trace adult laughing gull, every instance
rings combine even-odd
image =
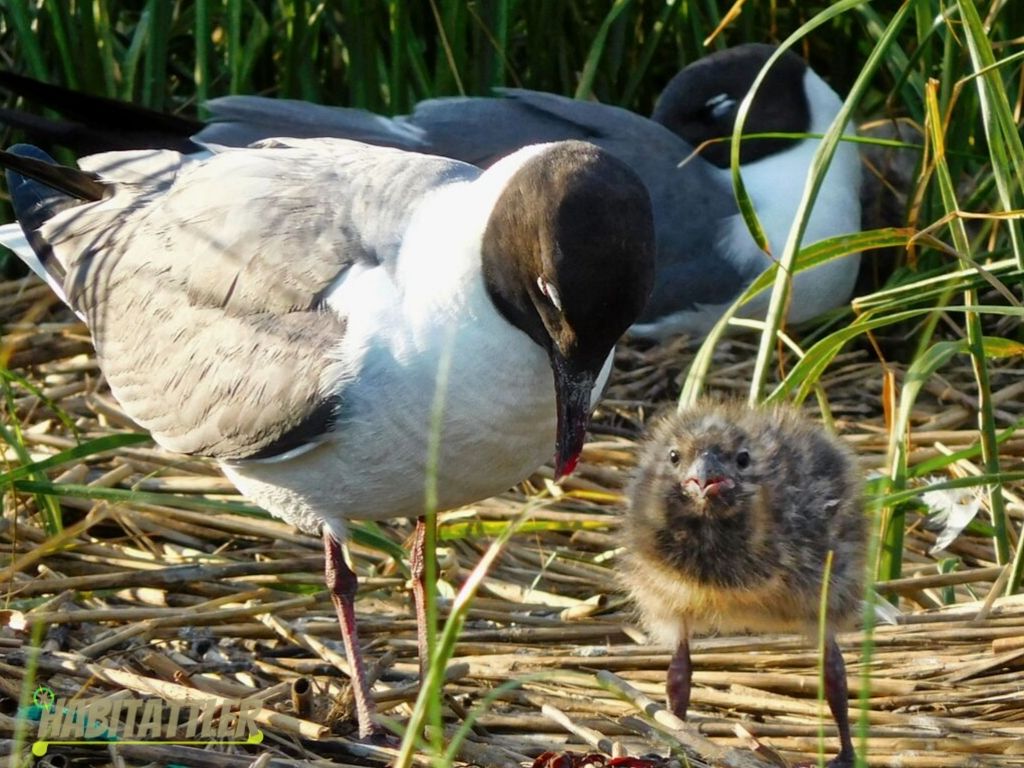
[[[630,168],[599,147],[574,141],[525,147],[484,171],[463,162],[334,139],[282,139],[193,157],[166,150],[109,153],[82,159],[82,171],[60,167],[35,147],[21,146],[1,155],[19,224],[0,228],[0,241],[14,248],[88,324],[105,377],[125,410],[168,450],[215,457],[241,492],[272,513],[306,530],[323,529],[327,579],[351,664],[361,736],[372,732],[372,706],[355,632],[355,578],[341,555],[346,520],[424,515],[434,403],[441,402],[436,480],[439,509],[455,507],[502,492],[554,455],[556,476],[571,472],[581,451],[587,421],[610,371],[613,346],[648,301],[654,270],[654,232],[648,192]]]
[[[0,74],[0,85],[48,105],[81,122],[77,125],[58,124],[46,131],[44,118],[29,115],[21,123],[31,131],[86,148],[160,144],[177,148],[193,133],[198,141],[237,147],[272,136],[314,137],[335,136],[454,158],[484,167],[527,144],[576,138],[597,144],[633,167],[649,189],[654,207],[658,257],[654,292],[633,332],[654,338],[678,331],[703,336],[742,290],[772,262],[756,244],[738,211],[728,167],[728,141],[706,146],[694,157],[695,147],[710,139],[731,136],[739,103],[776,47],[750,43],[712,54],[688,66],[667,85],[650,120],[620,108],[522,89],[502,89],[502,98],[442,98],[421,102],[410,115],[388,119],[365,111],[259,97],[233,96],[211,100],[209,125],[173,118],[109,100],[103,102]],[[808,139],[753,139],[742,142],[742,174],[774,253],[780,255],[800,200],[818,140]],[[842,106],[836,93],[798,56],[788,51],[774,66],[760,88],[745,124],[746,132],[823,133]],[[803,240],[807,243],[860,229],[860,159],[854,144],[841,143],[822,185]],[[798,324],[848,301],[861,259],[855,253],[796,275],[789,321]],[[763,317],[768,297],[764,294],[745,314]]]

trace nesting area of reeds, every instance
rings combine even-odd
[[[396,757],[395,749],[359,743],[353,736],[345,660],[333,607],[323,586],[321,541],[264,515],[255,516],[212,463],[167,453],[145,439],[122,442],[136,430],[105,389],[84,328],[32,277],[0,284],[8,368],[7,413],[24,455],[5,445],[3,609],[0,613],[0,750],[27,753],[37,734],[23,716],[40,686],[61,700],[158,697],[183,701],[258,699],[259,745],[135,743],[48,748],[71,764],[229,766],[386,765]],[[664,347],[627,343],[618,352],[617,370],[576,473],[556,487],[547,468],[505,495],[441,516],[439,605],[442,621],[453,607],[452,597],[501,531],[530,510],[481,581],[447,665],[442,722],[449,738],[464,726],[468,732],[453,760],[456,765],[572,765],[566,752],[594,761],[649,755],[647,765],[688,764],[694,766],[782,766],[816,762],[824,734],[824,755],[836,751],[834,726],[818,696],[819,656],[813,642],[797,636],[719,636],[693,642],[694,686],[690,720],[684,725],[662,708],[670,648],[647,645],[615,580],[623,495],[644,423],[661,407],[670,407],[693,349],[682,340]],[[915,511],[906,512],[902,577],[874,584],[893,608],[877,625],[839,636],[848,667],[858,747],[870,766],[1005,766],[1024,765],[1024,595],[1003,596],[1012,567],[998,565],[983,498],[977,520],[937,552],[937,528]],[[362,528],[349,550],[361,580],[357,610],[379,710],[401,724],[421,688],[407,566],[401,560],[411,522]],[[882,405],[887,376],[901,383],[906,371],[880,362],[867,347],[845,351],[821,380],[836,428],[855,450],[867,478],[885,468],[889,434]],[[963,452],[930,482],[979,473],[969,450],[977,442],[970,368],[966,363],[929,380],[914,406],[908,445],[910,467]],[[720,344],[707,385],[725,395],[750,377],[754,345],[739,336]],[[1022,418],[1024,381],[1017,367],[992,367],[992,400],[1000,421],[1016,423]],[[1014,545],[1024,522],[1020,483],[1003,486]],[[1007,472],[1021,466],[1024,440],[1012,435],[999,445]],[[53,530],[44,505],[60,502],[63,526]]]

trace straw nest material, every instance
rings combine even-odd
[[[16,742],[18,702],[42,684],[61,697],[262,698],[256,720],[264,735],[261,746],[148,744],[50,748],[76,764],[228,766],[381,765],[395,752],[354,742],[347,719],[348,686],[335,615],[322,583],[321,542],[272,519],[172,505],[167,498],[239,500],[212,463],[167,453],[149,442],[66,463],[47,474],[56,483],[90,487],[92,496],[62,495],[63,531],[49,535],[33,494],[5,487],[3,523],[5,611],[0,612],[0,733],[4,750],[28,752],[34,730]],[[792,636],[712,637],[692,643],[695,674],[690,721],[685,727],[660,708],[670,649],[645,645],[615,578],[621,493],[634,460],[635,442],[650,414],[674,400],[693,350],[682,341],[654,348],[627,343],[577,474],[556,488],[546,467],[514,491],[442,517],[442,614],[447,615],[451,594],[484,553],[497,530],[530,503],[535,511],[489,572],[458,642],[445,689],[445,726],[453,731],[483,698],[505,682],[522,681],[495,694],[458,757],[466,763],[489,766],[570,765],[567,750],[599,764],[621,755],[675,754],[678,764],[757,766],[816,762],[823,727],[826,755],[837,750],[833,724],[817,697],[818,656],[805,640]],[[1002,597],[1007,569],[997,564],[990,538],[968,531],[934,554],[935,532],[912,512],[907,519],[903,578],[876,586],[902,610],[896,625],[879,625],[870,635],[870,664],[864,664],[865,631],[839,638],[849,668],[854,720],[865,722],[870,766],[1024,766],[1024,595]],[[5,445],[5,470],[73,447],[76,442],[135,429],[105,388],[85,330],[32,278],[0,284],[0,319],[5,323],[2,350],[8,369],[6,429],[25,449]],[[362,580],[357,607],[380,710],[401,721],[419,690],[415,632],[405,566],[380,551],[353,543],[350,553]],[[867,345],[839,356],[821,382],[839,431],[856,451],[866,473],[884,468],[888,437],[882,405],[886,371],[901,379],[900,365],[882,363]],[[912,464],[974,445],[977,439],[973,379],[966,361],[930,379],[915,409],[910,447]],[[742,396],[751,373],[754,346],[737,337],[721,344],[708,388]],[[1019,366],[992,369],[995,410],[1004,427],[1021,419],[1024,384]],[[1000,446],[1006,469],[1019,468],[1024,440],[1011,437]],[[1016,488],[1005,488],[1012,530],[1020,532],[1024,513]],[[400,520],[379,530],[394,544],[404,545],[412,525]],[[103,499],[103,489],[135,489],[140,501]],[[980,471],[967,459],[953,463],[943,477]]]

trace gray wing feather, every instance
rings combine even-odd
[[[577,119],[572,112],[574,105],[586,108],[587,104],[562,97],[528,91],[507,91],[508,97],[493,98],[456,97],[432,99],[418,103],[413,113],[404,120],[420,131],[430,152],[486,167],[519,148],[532,144],[574,139],[596,142],[607,135],[602,124],[590,125]]]
[[[103,368],[114,393],[128,413],[171,450],[231,459],[265,456],[295,447],[296,434],[305,440],[329,427],[330,405],[340,394],[326,390],[321,378],[330,353],[343,336],[346,319],[323,307],[323,296],[346,268],[358,263],[388,267],[396,258],[403,232],[421,197],[440,184],[478,176],[479,170],[453,161],[332,140],[269,143],[253,149],[225,151],[200,162],[182,161],[171,171],[165,158],[155,186],[137,182],[137,168],[122,162],[121,177],[110,198],[62,213],[43,226],[42,233],[68,271],[69,302],[86,315]]]

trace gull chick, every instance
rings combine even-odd
[[[649,633],[676,648],[667,676],[668,705],[677,716],[685,719],[690,697],[691,667],[688,641],[694,633],[799,631],[814,636],[822,618],[828,631],[825,655],[825,695],[838,728],[841,748],[831,767],[852,766],[854,757],[849,725],[845,665],[833,634],[854,620],[862,600],[866,529],[855,459],[841,441],[788,407],[753,409],[739,402],[703,402],[657,422],[642,450],[631,490],[625,524],[627,554],[622,575]],[[827,573],[827,615],[820,617],[820,599]],[[825,566],[831,551],[831,569]]]

